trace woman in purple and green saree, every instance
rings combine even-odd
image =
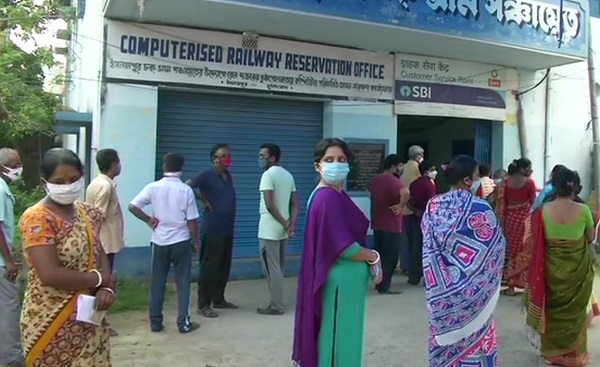
[[[348,174],[351,153],[346,143],[338,139],[324,139],[316,145],[314,161],[316,171],[320,174],[321,180],[309,199],[302,263],[298,287],[293,351],[292,359],[297,367],[328,367],[332,366],[353,367],[363,367],[365,307],[370,276],[376,284],[382,279],[378,253],[367,248],[367,236],[369,221],[342,188]]]
[[[432,198],[429,202],[421,224],[424,236],[423,263],[430,336],[429,343],[429,367],[499,367],[497,332],[493,316],[499,298],[506,242],[494,213],[488,202],[473,195],[470,190],[472,183],[477,180],[478,172],[477,162],[468,156],[461,155],[454,158],[445,169],[446,179],[452,187],[449,192]]]

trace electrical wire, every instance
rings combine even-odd
[[[532,91],[541,85],[548,77],[550,72],[550,68],[549,67],[546,71],[546,73],[542,79],[540,79],[540,81],[531,87],[523,91],[516,93],[515,92],[515,97],[518,98],[519,98],[523,95]]]

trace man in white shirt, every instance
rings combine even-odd
[[[288,238],[295,235],[295,230],[298,213],[298,197],[293,176],[285,169],[279,165],[281,154],[280,147],[275,144],[266,143],[261,146],[259,152],[259,167],[265,171],[262,175],[259,189],[261,193],[260,204],[260,217],[258,233],[260,248],[260,256],[264,274],[270,291],[271,299],[269,306],[257,309],[258,313],[264,315],[280,315],[284,314],[283,295],[283,290],[285,255]]]
[[[163,305],[166,284],[171,262],[174,266],[178,298],[178,310],[177,325],[180,333],[185,334],[193,331],[199,328],[199,324],[190,321],[189,303],[190,299],[191,265],[193,249],[196,248],[196,238],[198,231],[198,221],[199,215],[192,189],[181,180],[184,158],[180,154],[167,153],[163,160],[164,177],[146,186],[130,203],[129,210],[136,217],[149,225],[153,229],[152,240],[152,271],[150,305],[150,324],[152,332],[159,332],[163,330]],[[148,205],[152,206],[154,216],[147,215],[142,209]]]

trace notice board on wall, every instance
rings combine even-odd
[[[367,193],[369,185],[373,177],[380,172],[383,161],[387,154],[389,142],[388,140],[354,139],[347,139],[346,141],[353,155],[353,159],[350,163],[350,172],[346,184],[346,191],[351,192],[360,192]]]

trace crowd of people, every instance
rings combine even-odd
[[[397,155],[388,155],[370,185],[371,221],[344,190],[353,152],[342,139],[328,138],[316,144],[313,163],[320,180],[308,200],[301,270],[299,274],[292,359],[298,367],[363,366],[366,302],[369,284],[381,295],[401,294],[391,282],[396,269],[406,275],[408,285],[425,287],[429,326],[429,363],[430,367],[499,366],[498,343],[494,312],[501,296],[522,296],[529,338],[547,364],[569,367],[588,365],[587,328],[600,309],[593,292],[594,276],[592,243],[597,242],[594,213],[580,200],[581,181],[577,173],[561,165],[555,166],[545,187],[539,191],[531,178],[532,164],[527,158],[516,159],[506,170],[495,171],[463,154],[438,167],[426,159],[422,147],[411,146],[407,163]],[[104,318],[99,325],[79,320],[77,306],[81,295],[94,296],[97,311],[107,311],[115,301],[118,283],[114,271],[115,256],[125,247],[123,213],[114,181],[122,170],[118,151],[103,148],[95,154],[100,174],[89,183],[84,202],[79,201],[84,191],[84,167],[75,152],[57,147],[46,152],[41,161],[41,185],[48,195],[25,211],[18,224],[28,268],[26,293],[21,307],[16,282],[20,269],[12,250],[15,230],[14,199],[9,185],[20,178],[23,168],[18,152],[4,147],[0,154],[0,365],[11,367],[111,367],[109,337],[119,335]],[[184,156],[172,153],[163,156],[163,177],[143,188],[127,207],[132,215],[147,224],[152,233],[152,267],[149,321],[151,332],[164,331],[163,306],[168,273],[173,265],[178,302],[177,331],[186,335],[201,326],[192,320],[189,311],[192,253],[201,251],[196,313],[207,318],[219,317],[218,309],[238,309],[224,297],[232,259],[237,198],[231,173],[232,155],[229,146],[218,143],[209,154],[214,166],[183,182]],[[258,315],[284,315],[283,284],[287,240],[295,236],[300,204],[293,175],[279,164],[283,153],[277,144],[264,144],[257,149],[258,166],[263,172],[258,188],[260,192],[258,239],[259,254],[270,296],[267,306],[257,308]],[[451,189],[440,194],[438,176],[442,176]],[[196,201],[201,202],[202,220],[198,229],[200,215]],[[373,246],[369,246],[368,233],[373,230]]]

